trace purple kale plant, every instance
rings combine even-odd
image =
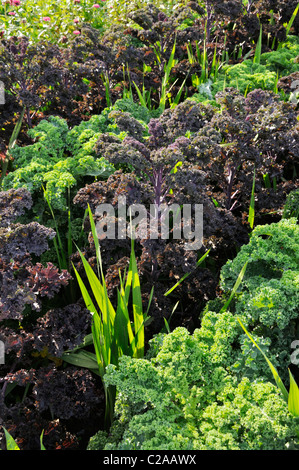
[[[30,193],[24,189],[0,192],[1,223],[0,234],[0,339],[5,347],[5,364],[1,365],[0,382],[0,423],[16,438],[21,450],[38,448],[38,438],[44,429],[44,443],[47,449],[79,449],[82,442],[87,443],[89,435],[95,430],[95,421],[99,422],[104,401],[102,388],[97,379],[91,372],[68,365],[62,359],[64,353],[80,345],[90,331],[91,321],[89,311],[79,303],[64,305],[63,289],[71,279],[71,275],[65,270],[60,270],[50,262],[45,267],[37,260],[48,248],[48,241],[55,237],[55,232],[35,222],[23,224],[17,222],[19,216],[24,217],[25,211],[31,208],[32,202]],[[5,448],[4,433],[0,431],[0,448]],[[83,441],[73,434],[75,428]]]
[[[23,189],[0,192],[1,221],[0,238],[1,253],[0,258],[0,321],[7,319],[15,319],[22,320],[26,305],[37,311],[41,310],[42,297],[52,298],[62,287],[67,285],[72,276],[66,271],[59,272],[51,263],[45,267],[38,263],[34,264],[33,257],[38,257],[49,248],[48,241],[53,239],[56,235],[54,231],[35,222],[31,222],[27,224],[13,223],[14,219],[23,214],[25,209],[29,209],[32,204],[30,193]]]

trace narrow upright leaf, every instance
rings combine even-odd
[[[254,171],[253,180],[251,196],[251,197],[249,210],[248,221],[252,230],[254,225],[255,211],[255,169]]]
[[[288,401],[288,409],[291,414],[296,417],[298,417],[299,415],[299,389],[297,384],[290,370],[289,371],[290,383],[290,387]]]
[[[286,29],[286,34],[288,35],[295,19],[298,13],[299,7],[299,3],[298,3],[292,15],[291,19],[290,19]]]
[[[171,288],[163,295],[166,296],[167,296],[181,284],[192,272],[190,272],[185,274],[184,274],[180,280]],[[208,255],[210,251],[210,249],[197,261],[196,266],[195,270],[200,264],[201,264]]]
[[[256,45],[255,56],[254,54],[253,62],[254,64],[258,64],[259,66],[260,62],[262,49],[262,26],[260,26],[260,33],[258,41]]]
[[[276,369],[270,361],[262,350],[255,341],[251,335],[247,330],[239,318],[237,318],[241,326],[249,338],[260,352],[261,352],[265,359],[272,373],[276,383],[279,389],[281,390],[284,399],[288,404],[289,395],[278,373]]]
[[[40,437],[40,449],[42,450],[46,450],[45,445],[44,447],[43,440],[44,430],[43,430]]]
[[[6,443],[6,449],[9,450],[20,450],[20,449],[16,442],[7,430],[3,427],[4,433],[5,433]]]
[[[220,311],[220,313],[221,313],[225,312],[228,308],[231,301],[238,289],[242,281],[247,267],[248,261],[246,261],[246,262],[242,268],[240,273],[233,288],[230,296],[228,300],[225,304]]]

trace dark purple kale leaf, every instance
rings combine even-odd
[[[60,358],[65,351],[74,349],[77,346],[81,344],[89,329],[90,328],[91,320],[89,311],[78,304],[70,304],[65,307],[52,309],[48,311],[45,315],[38,319],[37,324],[33,331],[34,340],[33,345],[38,351],[47,350],[50,355]]]
[[[33,394],[35,398],[35,406],[39,412],[50,411],[53,417],[65,420],[72,418],[83,419],[90,415],[91,411],[96,409],[97,405],[102,401],[96,386],[96,379],[90,371],[73,367],[62,370],[58,370],[54,365],[50,367],[39,369],[36,382],[33,388]]]
[[[40,310],[42,297],[46,296],[50,298],[66,285],[71,278],[70,274],[66,271],[59,272],[50,262],[46,268],[39,263],[35,264],[32,260],[32,255],[39,256],[49,248],[48,241],[55,237],[55,231],[36,222],[31,222],[25,225],[11,222],[31,206],[32,202],[29,192],[23,189],[0,192],[0,220],[2,221],[0,231],[0,320],[11,318],[21,320],[25,305],[30,305],[33,310]]]

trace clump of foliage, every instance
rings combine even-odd
[[[237,276],[246,262],[247,268],[235,300],[233,310],[235,314],[246,318],[246,323],[250,326],[250,330],[257,338],[261,337],[271,354],[276,365],[288,364],[290,355],[289,350],[291,342],[296,339],[299,312],[298,305],[298,284],[299,280],[298,263],[298,251],[299,231],[296,219],[290,218],[270,225],[258,226],[253,230],[249,245],[243,245],[235,259],[228,261],[221,271],[220,285],[225,293],[230,292]],[[284,366],[282,374],[288,372]]]
[[[144,106],[142,106],[138,103],[134,102],[131,98],[123,98],[125,99],[120,99],[116,101],[111,109],[114,110],[118,110],[124,112],[130,113],[136,120],[141,121],[146,124],[148,124],[151,118],[159,117],[159,116],[163,112],[158,109],[151,110]]]
[[[87,22],[81,24],[79,35],[75,35],[68,47],[62,47],[63,43],[54,44],[45,40],[32,43],[29,37],[2,37],[1,45],[0,78],[5,84],[7,106],[0,117],[5,130],[10,130],[14,120],[14,110],[26,108],[26,123],[31,127],[46,115],[58,115],[68,120],[69,125],[74,125],[94,114],[100,114],[102,110],[128,94],[136,101],[140,98],[136,89],[141,90],[151,110],[157,108],[167,92],[167,105],[174,102],[175,96],[181,98],[194,94],[197,90],[195,77],[205,81],[212,74],[216,79],[223,62],[235,63],[237,58],[243,57],[255,48],[260,33],[260,20],[264,28],[263,33],[270,44],[273,39],[269,30],[268,19],[256,13],[245,14],[241,2],[235,1],[221,6],[222,2],[207,2],[204,9],[193,1],[187,6],[178,5],[169,16],[153,5],[130,13],[138,27],[124,30],[107,30],[102,38],[100,31]],[[289,71],[290,50],[287,55],[284,43],[276,55],[265,57],[270,82],[275,84],[274,69],[284,67]],[[260,86],[261,75],[265,72],[262,63],[245,70],[248,80]],[[255,27],[250,33],[242,22],[251,21],[253,14]],[[263,43],[262,52],[269,52],[274,48]],[[240,86],[234,82],[235,72],[232,68],[231,85]],[[237,32],[239,25],[242,31],[238,37]],[[222,89],[223,72],[219,83]],[[274,17],[279,22],[279,12]],[[211,37],[207,40],[208,30]],[[242,63],[234,66],[242,67]],[[286,39],[281,36],[280,41]]]
[[[148,124],[149,136],[143,135],[141,139],[129,138],[122,140],[102,135],[97,145],[98,156],[103,156],[119,167],[120,163],[127,162],[147,183],[160,172],[162,185],[160,189],[152,183],[153,195],[160,191],[166,198],[168,186],[173,189],[172,202],[177,202],[179,178],[191,169],[201,170],[207,190],[219,206],[241,217],[249,209],[254,169],[256,173],[255,196],[257,218],[261,214],[265,215],[276,210],[282,210],[286,195],[296,184],[298,148],[297,142],[298,124],[295,106],[291,103],[283,103],[276,94],[256,89],[245,97],[234,88],[228,88],[215,94],[216,106],[187,100],[173,109],[166,109],[159,118],[152,118]],[[171,152],[173,161],[166,164],[167,156],[163,157],[165,164],[163,169],[158,152]],[[185,185],[182,180],[181,188]],[[150,170],[150,177],[146,176]]]
[[[155,216],[157,221],[163,220],[165,206],[170,208],[172,204],[178,207],[184,204],[190,204],[194,212],[194,204],[203,204],[203,229],[204,245],[202,252],[211,248],[214,256],[227,256],[230,250],[234,252],[236,244],[247,240],[246,230],[237,223],[232,213],[216,207],[207,194],[206,173],[198,168],[198,148],[191,138],[183,137],[189,129],[194,134],[204,126],[207,118],[213,117],[213,108],[187,102],[179,105],[172,110],[167,110],[158,118],[151,119],[148,125],[148,134],[136,136],[138,128],[134,119],[124,115],[121,117],[128,119],[126,128],[136,130],[122,139],[115,135],[103,133],[98,140],[96,150],[99,156],[103,157],[119,169],[105,181],[100,181],[80,189],[73,201],[85,210],[89,204],[95,216],[97,223],[107,224],[108,220],[96,213],[97,206],[102,203],[111,204],[115,211],[116,226],[118,222],[118,201],[121,196],[126,198],[127,205],[141,204],[149,210],[150,205],[155,206]],[[165,307],[169,302],[162,294],[171,287],[170,282],[174,284],[184,275],[196,267],[200,247],[189,250],[184,246],[186,242],[176,239],[172,226],[169,239],[149,240],[148,233],[144,236],[142,232],[138,235],[137,254],[143,283],[149,287],[155,279],[155,295],[158,302],[155,315],[151,313],[160,325],[162,311],[171,314]],[[203,268],[195,271],[177,291],[178,299],[183,294],[194,299],[198,298],[196,292],[202,292],[201,299],[209,297],[208,292],[215,283],[214,274]],[[114,274],[126,257],[126,240],[118,240],[116,233],[116,241],[112,244],[104,235],[101,244],[104,265],[110,265],[109,271],[111,276],[106,284],[113,286],[115,282]],[[215,141],[222,139],[216,131]],[[207,154],[209,148],[207,135]],[[146,219],[149,224],[148,213]]]
[[[289,0],[291,1],[283,0],[258,0],[256,3],[256,7],[264,12],[268,13],[268,17],[274,14],[279,15],[281,24],[287,24],[291,19],[294,13],[298,3],[296,0]],[[293,30],[297,36],[298,33],[299,23],[299,18],[298,13],[294,19],[292,26]]]
[[[205,99],[213,100],[217,92],[221,91],[226,87],[232,87],[238,90],[244,95],[255,89],[261,89],[265,90],[276,91],[278,77],[282,78],[294,73],[298,70],[298,66],[296,62],[299,52],[299,46],[298,37],[294,36],[289,36],[287,41],[282,44],[279,50],[266,52],[262,53],[259,60],[249,59],[242,60],[234,64],[223,64],[218,74],[217,79],[208,84],[208,91],[206,94]],[[195,100],[202,100],[202,91],[191,96]],[[287,90],[287,96],[291,91]]]
[[[141,285],[143,286],[143,301],[148,304],[153,284],[155,283],[154,293],[151,303],[149,314],[153,320],[149,326],[149,330],[159,331],[164,325],[163,316],[170,316],[175,300],[164,296],[165,292],[185,274],[195,269],[198,257],[196,251],[187,251],[184,245],[185,241],[173,240],[151,239],[138,236],[136,243],[136,255]],[[119,269],[123,273],[128,268],[128,260],[127,256],[130,249],[130,241],[127,236],[123,239],[118,239],[118,198],[125,195],[128,206],[135,203],[148,207],[152,202],[152,190],[132,175],[118,171],[108,178],[107,182],[98,182],[81,189],[74,199],[74,203],[80,205],[84,210],[89,204],[93,212],[97,226],[109,224],[108,219],[97,214],[96,207],[100,204],[111,204],[115,211],[116,240],[110,240],[104,235],[101,239],[101,254],[103,261],[103,266],[109,267],[105,276],[108,292],[112,302],[117,300],[117,290],[119,286]],[[186,298],[196,299],[199,291],[203,296],[197,300],[201,304],[206,296],[211,295],[212,290],[216,285],[213,274],[206,269],[198,269],[177,290],[175,297],[178,296],[177,300]],[[90,239],[90,245],[85,248],[89,263],[96,269],[94,244]],[[76,253],[72,259],[78,271],[82,272],[82,263]],[[190,313],[195,319],[194,311],[185,313],[187,322]],[[128,217],[126,224],[130,223]],[[88,224],[85,230],[89,230]]]
[[[84,3],[64,0],[58,3],[51,0],[46,3],[41,0],[34,1],[30,0],[22,0],[20,3],[16,2],[4,2],[0,8],[0,28],[5,38],[17,35],[24,35],[30,37],[30,42],[38,42],[41,36],[48,41],[64,45],[71,41],[76,31],[80,30],[83,24],[87,22],[101,31],[107,23],[107,9],[105,1],[101,2],[95,9],[93,0],[89,0]]]
[[[156,337],[152,344],[150,356],[144,359],[136,360],[124,356],[120,362],[119,370],[112,366],[108,366],[105,378],[107,384],[114,384],[119,392],[117,401],[115,426],[106,441],[105,450],[191,450],[250,450],[254,449],[265,450],[297,448],[296,423],[288,413],[285,403],[274,384],[258,380],[252,384],[247,377],[240,380],[227,372],[223,358],[217,354],[217,350],[210,350],[213,340],[204,327],[195,331],[192,335],[184,328],[177,328],[170,334]]]
[[[56,237],[50,250],[42,255],[42,262],[59,263],[60,268],[69,268],[68,258],[73,250],[72,242],[79,243],[84,235],[82,231],[82,221],[83,213],[79,211],[70,202],[80,186],[87,182],[93,181],[98,178],[107,178],[115,169],[103,158],[97,158],[94,147],[99,137],[103,131],[121,134],[113,119],[108,117],[109,110],[98,116],[94,114],[89,121],[83,121],[77,126],[69,128],[66,120],[57,116],[50,116],[28,131],[28,136],[32,140],[30,145],[16,145],[11,152],[12,160],[9,173],[3,179],[3,190],[24,188],[31,192],[33,202],[31,210],[27,215],[33,220],[37,220],[44,225],[54,228],[56,232]],[[67,256],[63,253],[57,254],[57,244],[60,244],[60,251],[67,251]]]
[[[107,364],[118,365],[119,358],[124,355],[140,358],[144,356],[144,328],[147,315],[143,308],[141,289],[134,250],[134,241],[131,242],[131,252],[128,271],[124,279],[120,278],[121,286],[117,293],[117,307],[113,306],[108,295],[106,282],[103,272],[100,246],[96,229],[90,208],[88,207],[89,218],[93,239],[96,249],[98,276],[95,275],[91,266],[86,260],[83,254],[79,249],[80,256],[89,282],[89,286],[96,301],[96,307],[78,271],[74,269],[81,292],[87,308],[93,316],[92,325],[92,337],[95,351],[94,358],[97,365],[97,371],[103,380]],[[109,429],[113,417],[115,396],[115,388],[106,388],[104,383],[106,401],[105,424]],[[70,354],[67,359],[72,358],[76,365],[80,365],[80,356]],[[130,298],[132,303],[132,312],[130,316],[129,303]],[[84,367],[84,360],[82,366]]]
[[[107,105],[107,99],[105,87],[105,74],[115,55],[107,47],[98,45],[98,37],[86,26],[86,33],[82,34],[82,38],[73,40],[72,47],[64,49],[57,44],[41,41],[31,45],[27,37],[14,37],[0,40],[1,57],[0,62],[0,79],[5,85],[5,97],[8,105],[3,107],[3,118],[1,112],[1,123],[5,125],[5,130],[9,129],[14,119],[14,111],[25,108],[26,125],[30,128],[41,120],[45,115],[56,116],[67,119],[69,125],[74,126],[82,121],[83,116],[100,113]],[[121,98],[120,94],[116,92],[116,97]],[[116,69],[120,66],[117,61]],[[113,95],[112,90],[108,99]]]
[[[70,55],[69,51],[64,51],[57,45],[41,41],[35,44],[30,44],[28,37],[13,37],[6,39],[1,39],[0,46],[1,53],[0,68],[0,78],[5,84],[6,95],[11,97],[8,101],[13,99],[17,106],[25,107],[27,124],[30,129],[33,124],[33,115],[38,109],[43,112],[58,113],[63,117],[71,117],[72,113],[78,106],[76,97],[88,92],[89,88],[88,84],[84,82],[80,64],[75,62]]]
[[[88,447],[112,449],[275,449],[298,448],[297,430],[275,386],[262,356],[240,327],[238,316],[286,381],[290,344],[298,330],[298,227],[297,194],[299,167],[297,100],[287,96],[298,77],[298,19],[295,0],[171,2],[135,3],[107,1],[97,5],[74,2],[66,12],[64,0],[58,6],[49,1],[46,21],[37,16],[40,1],[24,0],[21,5],[9,1],[0,7],[0,18],[5,24],[5,31],[0,31],[0,78],[5,84],[5,105],[0,106],[0,159],[4,161],[0,197],[0,340],[5,343],[5,361],[0,376],[0,426],[17,437],[21,449],[39,449],[43,429],[46,449],[86,448],[87,440],[104,421],[105,395],[89,350],[92,343],[90,313],[74,290],[70,273],[58,264],[48,246],[66,241],[68,262],[75,242],[81,249],[70,257],[80,280],[87,281],[82,255],[88,260],[90,277],[97,271],[97,244],[89,234],[89,221],[82,216],[89,204],[101,229],[109,220],[96,212],[100,203],[112,204],[116,226],[122,217],[117,202],[125,196],[127,204],[155,205],[155,217],[162,217],[161,206],[203,204],[203,237],[201,249],[189,251],[172,226],[168,238],[148,239],[141,231],[136,241],[136,267],[142,288],[142,305],[150,305],[150,319],[144,330],[144,348],[155,333],[177,327],[172,333],[153,336],[145,359],[122,358],[118,367],[109,366],[105,380],[110,390],[118,388],[116,419],[110,433],[101,431]],[[121,278],[128,272],[130,239],[101,239],[101,252],[106,274],[101,278],[113,305],[118,305]],[[227,310],[222,304],[232,294],[237,276],[245,265],[245,276]],[[18,145],[7,149],[15,124],[23,119]],[[0,447],[5,447],[4,432],[0,432]],[[63,19],[53,13],[64,10]],[[19,22],[26,13],[28,22]],[[48,42],[39,40],[39,31]],[[198,265],[204,252],[204,264]],[[15,30],[18,36],[7,37]]]
[[[88,121],[69,129],[65,119],[54,116],[50,116],[28,131],[28,136],[35,142],[26,146],[15,146],[11,153],[13,160],[13,168],[3,180],[3,189],[24,187],[33,194],[40,194],[44,186],[53,209],[63,211],[67,210],[67,188],[76,188],[84,178],[89,176],[100,177],[107,177],[113,170],[103,158],[96,158],[94,147],[100,135],[104,130],[118,132],[116,127],[104,113],[99,116],[94,116]]]
[[[67,447],[78,448],[77,438],[68,431],[68,423],[78,419],[87,422],[102,399],[101,389],[97,388],[96,379],[87,371],[65,366],[62,358],[65,352],[80,345],[90,330],[90,312],[79,303],[67,304],[65,289],[71,280],[71,275],[65,270],[60,270],[50,262],[45,266],[37,260],[48,248],[48,243],[55,235],[54,230],[43,226],[36,222],[30,222],[25,225],[15,221],[31,209],[32,201],[31,194],[23,188],[0,192],[0,218],[1,222],[0,237],[1,254],[0,259],[0,320],[1,326],[0,339],[5,346],[5,364],[1,365],[0,384],[0,397],[1,425],[14,434],[16,429],[18,436],[22,436],[21,449],[37,448],[35,430],[39,434],[45,429],[47,448]],[[1,447],[3,442],[1,430]],[[59,307],[56,306],[59,297]]]
[[[173,109],[166,109],[159,118],[152,118],[142,132],[138,122],[125,112],[114,117],[127,124],[122,128],[129,131],[126,138],[103,132],[97,141],[96,150],[98,157],[103,157],[118,169],[106,182],[98,182],[81,189],[73,201],[85,210],[89,203],[94,213],[98,204],[109,203],[114,208],[117,223],[118,198],[125,195],[128,206],[135,203],[148,207],[154,203],[158,209],[161,204],[203,204],[204,210],[203,238],[205,249],[212,249],[211,254],[218,263],[224,264],[228,258],[235,255],[234,244],[247,243],[248,237],[244,223],[249,210],[254,170],[256,174],[255,189],[256,221],[267,215],[272,222],[271,213],[276,212],[276,218],[283,205],[287,193],[296,186],[296,180],[293,176],[298,152],[295,136],[297,132],[296,110],[292,104],[281,102],[275,93],[257,90],[248,94],[246,99],[234,89],[229,89],[224,92],[219,92],[216,97],[219,108],[186,100]],[[185,265],[177,255],[186,256],[183,244],[174,239],[166,240],[145,240],[141,237],[137,245],[137,256],[141,256],[140,260],[144,283],[163,281],[157,292],[171,288],[165,282],[165,271],[171,273],[171,279],[179,279],[196,266],[196,256],[188,254],[188,264],[183,271],[179,268]],[[104,264],[111,264],[108,285],[115,286],[115,273],[119,267],[126,264],[126,240],[119,240],[109,247],[109,239],[102,241]],[[211,286],[212,278],[208,281],[209,276],[198,283],[196,278],[203,275],[203,270],[197,270],[196,274],[188,279],[185,284],[189,297],[198,298],[190,283],[195,281],[197,286]],[[164,296],[159,294],[159,311],[167,311]],[[177,290],[177,295],[184,291],[184,284]]]
[[[228,261],[221,271],[221,285],[224,297],[209,302],[202,314],[201,328],[195,329],[192,335],[184,328],[178,327],[168,334],[157,334],[150,342],[150,348],[144,360],[137,361],[127,357],[122,357],[118,369],[109,365],[104,379],[108,384],[116,386],[117,393],[115,421],[110,433],[105,436],[100,432],[98,443],[96,434],[91,441],[90,448],[102,448],[110,450],[196,449],[200,450],[215,449],[245,450],[290,449],[298,447],[297,429],[298,423],[289,413],[284,398],[274,383],[272,374],[265,366],[264,358],[248,338],[238,322],[239,317],[273,363],[285,372],[289,363],[288,342],[294,338],[298,316],[298,226],[295,219],[282,219],[279,223],[255,227],[248,245],[243,245],[239,253],[232,261]],[[230,294],[245,263],[247,263],[247,269],[229,309],[221,307],[226,295]],[[217,307],[219,311],[211,311]]]
[[[283,216],[285,218],[297,217],[297,220],[299,220],[299,190],[297,189],[298,190],[291,191],[287,197],[286,202],[284,207]]]
[[[7,395],[6,402],[12,401],[17,389],[21,390],[21,398],[14,404],[5,405],[1,401],[1,423],[17,441],[21,450],[40,450],[39,436],[44,431],[44,442],[47,450],[72,449],[76,450],[86,446],[85,432],[91,433],[94,428],[92,421],[95,417],[97,422],[103,418],[98,411],[103,399],[93,375],[89,371],[70,366],[66,368],[55,367],[54,363],[32,371],[21,370],[0,378],[7,386],[14,390]],[[1,429],[1,448],[5,449],[4,435]],[[79,439],[77,435],[78,431],[82,435]]]
[[[263,217],[274,210],[282,210],[286,194],[296,186],[296,179],[298,147],[297,143],[298,125],[296,110],[294,104],[282,102],[276,94],[259,90],[255,90],[249,93],[246,98],[234,88],[229,88],[222,92],[218,92],[215,98],[221,112],[215,112],[209,124],[210,129],[204,127],[199,133],[201,136],[205,132],[213,133],[217,139],[208,141],[209,147],[207,152],[203,147],[198,161],[203,170],[207,171],[209,178],[210,188],[216,202],[240,215],[248,211],[254,171],[256,176],[255,182],[256,220],[264,222]],[[196,139],[196,147],[200,149],[204,144]]]
[[[65,271],[60,273],[57,268],[50,263],[45,267],[39,263],[33,264],[31,255],[39,256],[48,249],[48,243],[55,235],[54,231],[35,222],[24,225],[17,223],[12,223],[17,216],[23,213],[25,208],[30,208],[32,202],[26,189],[0,193],[2,210],[0,239],[1,249],[1,293],[0,300],[1,312],[0,319],[22,319],[25,306],[29,305],[35,310],[41,310],[41,298],[45,296],[51,298],[64,286],[68,284],[71,275]],[[18,204],[9,205],[10,200],[17,200]]]

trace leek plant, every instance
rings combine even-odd
[[[263,180],[265,187],[269,189],[272,188],[271,181],[268,173],[263,175]],[[275,176],[273,178],[273,188],[276,192],[277,184],[277,180]]]
[[[284,25],[286,29],[286,36],[288,36],[293,25],[293,23],[299,11],[299,1],[288,23],[284,24]],[[280,41],[282,42],[279,42],[277,49],[278,50],[282,48],[285,41]]]
[[[197,62],[201,67],[201,72],[200,76],[193,74],[191,78],[192,78],[192,85],[197,88],[201,85],[207,82],[210,77],[214,83],[217,79],[222,66],[222,62],[217,58],[217,42],[215,45],[211,66],[210,73],[209,70],[208,55],[207,53],[206,40],[204,40],[203,46],[203,50],[201,53],[198,42],[197,40],[195,44],[196,48],[196,57],[193,52],[191,44],[187,44],[188,61],[191,65]],[[223,62],[225,62],[224,58]]]
[[[168,100],[171,109],[178,105],[187,79],[188,78],[188,74],[181,85],[176,97],[172,100],[170,92],[177,80],[170,85],[170,74],[172,69],[177,63],[177,59],[174,58],[175,54],[176,43],[175,41],[169,58],[167,63],[163,67],[164,73],[161,84],[160,90],[160,94],[158,108],[162,112],[165,110],[167,101]],[[144,83],[141,91],[134,81],[133,83],[139,98],[140,104],[145,107],[149,110],[152,110],[151,98],[150,95],[152,90],[145,90]],[[162,66],[161,57],[159,51],[155,47],[155,52],[157,59],[158,63]],[[144,73],[146,70],[144,66]]]
[[[107,106],[109,108],[111,108],[112,104],[110,90],[110,82],[108,73],[106,70],[106,72],[101,74],[101,76],[105,90],[105,94]]]
[[[71,217],[70,204],[71,206],[70,195],[70,188],[68,185],[68,204],[67,213],[68,227],[66,239],[67,239],[67,254],[66,254],[64,245],[61,238],[57,221],[56,220],[55,215],[53,210],[48,192],[44,187],[42,187],[45,199],[47,203],[52,217],[55,225],[56,236],[53,240],[54,245],[57,257],[59,267],[61,270],[65,269],[70,270],[70,258],[73,252],[72,247],[72,238]],[[85,212],[84,219],[86,215]]]
[[[176,45],[176,41],[175,40],[168,62],[164,66],[164,74],[161,85],[160,96],[160,100],[159,107],[163,110],[165,109],[166,105],[167,98],[169,95],[170,89],[168,89],[169,80],[170,76],[170,73],[172,69],[177,62],[178,61],[174,58]]]
[[[125,355],[135,358],[142,358],[144,354],[145,339],[144,334],[144,328],[153,293],[151,292],[147,311],[143,312],[141,289],[134,249],[134,241],[132,236],[130,261],[128,271],[123,277],[119,272],[120,282],[120,287],[117,292],[117,308],[114,308],[109,298],[103,271],[99,242],[96,232],[96,229],[90,207],[88,206],[91,228],[96,250],[97,270],[97,275],[78,248],[92,294],[91,296],[78,271],[74,268],[76,276],[86,307],[92,315],[91,333],[95,354],[83,350],[67,352],[63,356],[64,361],[83,367],[88,367],[99,375],[103,379],[107,366],[111,364],[118,366],[119,357]],[[102,379],[104,388],[106,401],[105,420],[108,429],[113,417],[116,389],[110,386],[106,387],[105,383]],[[132,320],[129,313],[130,307],[132,311]],[[82,347],[88,344],[88,337]]]
[[[56,235],[53,240],[53,242],[56,253],[58,264],[61,271],[64,270],[70,271],[71,267],[71,257],[73,253],[73,248],[71,216],[71,211],[70,209],[71,205],[70,188],[68,185],[68,196],[67,219],[67,224],[66,243],[63,243],[62,239],[60,235],[59,227],[57,222],[55,216],[50,200],[48,192],[43,188],[44,197],[47,203],[52,217],[55,225],[55,229]],[[68,302],[72,303],[75,302],[76,294],[74,288],[74,284],[72,279],[69,284],[66,288],[65,292]],[[83,233],[83,225],[87,214],[87,210],[86,209],[83,219],[81,233]]]
[[[133,80],[133,83],[137,92],[139,99],[141,105],[149,110],[153,109],[152,108],[150,94],[151,96],[151,90],[146,90],[143,82],[142,90],[141,92],[137,85]]]

